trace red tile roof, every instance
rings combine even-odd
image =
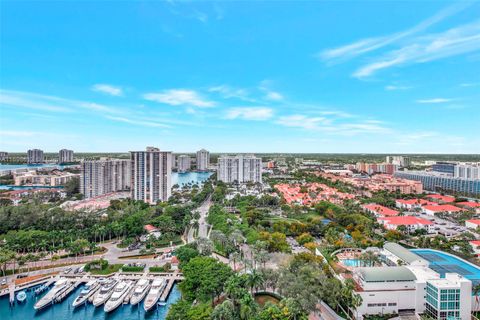
[[[417,224],[426,225],[432,225],[433,223],[432,221],[412,216],[398,216],[396,217],[392,217],[380,218],[378,219],[383,220],[392,225],[419,225]]]
[[[364,208],[375,213],[379,215],[386,216],[395,216],[399,214],[399,212],[395,210],[385,207],[384,206],[372,203],[373,204],[369,204],[363,205],[363,209]]]
[[[473,224],[475,224],[480,225],[480,219],[472,219],[471,220],[467,220],[465,221]]]
[[[462,202],[459,202],[455,204],[459,205],[472,208],[480,208],[480,203],[475,202],[471,201],[466,201]]]
[[[401,199],[397,199],[396,202],[404,204],[412,205],[416,204],[421,205],[434,205],[437,203],[422,199],[407,199],[409,200]]]
[[[158,231],[158,228],[157,228],[152,225],[148,224],[144,226],[144,230],[148,231],[146,232],[151,232]]]
[[[439,212],[454,212],[465,211],[465,209],[459,208],[455,206],[447,204],[443,205],[429,205],[421,207],[423,208],[430,211]]]
[[[449,202],[454,202],[455,200],[455,198],[450,196],[444,196],[437,194],[430,194],[432,195],[428,195],[427,198],[434,199],[436,199],[440,201],[448,203]]]
[[[475,246],[480,246],[480,240],[471,240],[473,241],[469,241],[469,243]]]

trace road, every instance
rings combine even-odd
[[[212,206],[211,196],[209,196],[196,210],[196,212],[198,212],[200,216],[198,220],[199,229],[198,230],[197,237],[201,237],[206,238],[208,237],[209,230],[209,226],[210,227],[206,221],[210,207]],[[191,227],[188,232],[187,238],[187,242],[190,243],[195,241],[195,228]]]

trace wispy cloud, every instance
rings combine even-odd
[[[148,121],[132,119],[128,118],[120,117],[108,116],[105,118],[115,121],[122,122],[130,124],[143,126],[154,127],[171,128],[171,126],[165,124],[152,121]]]
[[[287,127],[294,127],[303,129],[309,131],[321,132],[334,135],[353,135],[367,133],[388,133],[392,131],[385,127],[382,122],[374,120],[367,120],[356,122],[339,122],[337,118],[332,118],[327,116],[323,117],[312,117],[307,115],[295,114],[279,117],[276,121],[276,123]]]
[[[409,86],[393,85],[387,85],[386,87],[385,85],[385,90],[390,91],[394,91],[407,90],[413,88]]]
[[[264,99],[274,101],[279,101],[284,100],[284,96],[280,93],[271,89],[272,84],[272,80],[263,80],[258,87],[259,90],[265,93]]]
[[[398,49],[388,52],[384,55],[361,67],[353,73],[353,77],[361,78],[368,77],[381,70],[397,66],[418,63],[423,63],[466,53],[473,52],[480,49],[480,20],[476,22],[453,28],[441,33],[432,34],[412,39],[406,44]]]
[[[123,96],[123,91],[121,87],[111,85],[107,84],[96,84],[92,86],[92,90],[98,92],[99,92],[113,96]]]
[[[256,100],[249,96],[249,93],[247,89],[241,88],[237,88],[224,84],[223,85],[215,86],[208,88],[208,91],[220,94],[224,99],[232,99],[230,98],[239,99],[245,101],[255,102],[254,101]]]
[[[460,84],[460,87],[473,87],[480,86],[480,82],[476,82],[478,83],[464,83]]]
[[[318,57],[326,61],[338,59],[343,60],[350,59],[363,54],[391,45],[425,30],[431,26],[438,23],[464,9],[472,4],[467,2],[462,2],[448,7],[429,18],[421,22],[413,27],[400,32],[385,36],[363,39],[347,45],[336,48],[324,50],[318,54]]]
[[[437,104],[446,103],[454,101],[454,99],[442,98],[433,98],[429,99],[422,99],[416,100],[417,103],[424,104]]]
[[[232,108],[227,111],[226,118],[229,119],[233,119],[254,120],[265,120],[270,119],[273,115],[273,111],[271,108],[263,107],[238,107],[236,108]]]
[[[147,93],[143,95],[143,98],[147,100],[166,104],[176,106],[184,105],[188,106],[205,107],[211,107],[215,106],[215,102],[207,99],[203,98],[200,94],[193,90],[179,89],[172,89],[170,90],[164,90],[160,92],[152,93]]]

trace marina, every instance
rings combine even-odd
[[[88,316],[89,319],[103,319],[108,314],[114,318],[119,314],[120,319],[164,319],[168,310],[169,305],[180,298],[180,293],[174,284],[183,278],[178,272],[173,274],[116,274],[107,278],[90,276],[52,277],[46,278],[32,286],[12,289],[5,291],[0,299],[0,311],[2,315],[6,315],[6,319],[48,319],[47,313],[58,318],[83,319],[85,313],[94,313]],[[20,295],[22,302],[17,299]],[[147,301],[149,294],[151,298]]]

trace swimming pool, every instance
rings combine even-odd
[[[351,267],[366,267],[371,266],[371,263],[364,261],[360,259],[341,259],[340,261],[344,266]]]
[[[445,273],[457,273],[472,281],[473,285],[480,283],[480,267],[479,267],[460,258],[450,254],[443,252],[431,249],[412,249],[411,251],[430,262],[429,267],[440,274],[443,278],[445,275]]]

